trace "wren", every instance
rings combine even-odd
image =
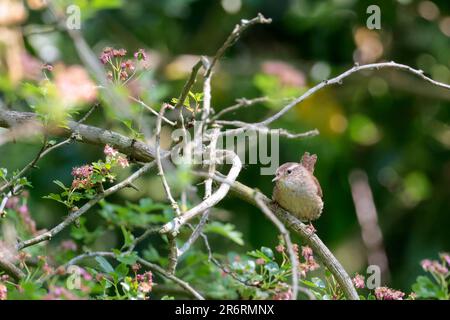
[[[275,185],[273,192],[273,200],[279,204],[283,208],[295,216],[302,221],[310,222],[319,218],[322,212],[324,204],[322,198],[322,190],[318,180],[313,174],[317,156],[305,152],[299,163],[291,162],[283,164],[278,168],[274,179]]]

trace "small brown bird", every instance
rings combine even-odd
[[[276,182],[273,192],[273,198],[280,206],[294,215],[301,220],[310,222],[319,218],[323,209],[322,190],[317,179],[313,174],[315,164],[317,160],[317,156],[305,152],[300,163],[289,162],[282,165],[277,169],[275,178],[271,180]]]

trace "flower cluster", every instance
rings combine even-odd
[[[99,57],[101,63],[109,68],[107,71],[107,75],[110,80],[116,83],[127,81],[133,77],[136,71],[136,66],[138,62],[143,62],[143,67],[147,69],[148,55],[143,49],[139,49],[138,51],[133,54],[134,58],[134,61],[126,58],[127,52],[124,48],[116,49],[109,47],[105,47]]]
[[[0,282],[0,300],[7,300],[7,288],[4,284]]]
[[[364,276],[360,275],[361,274],[356,274],[354,278],[352,280],[353,283],[356,288],[361,289],[365,288],[365,280]]]
[[[28,195],[25,191],[22,195],[22,199],[16,196],[9,198],[5,206],[5,208],[13,210],[17,212],[21,219],[26,231],[32,234],[36,234],[37,230],[35,220],[31,216],[28,205],[27,206],[26,199]]]
[[[400,291],[396,290],[386,287],[379,287],[375,289],[375,295],[378,301],[379,300],[403,300],[405,293],[404,293]]]
[[[306,273],[310,271],[314,271],[320,267],[318,263],[314,260],[313,252],[311,248],[307,246],[302,246],[301,254],[302,256],[305,260],[305,262],[299,264],[300,275],[304,277],[306,277]],[[298,245],[294,244],[293,247],[294,251],[298,258],[298,252],[299,250]]]
[[[450,265],[450,256],[446,253],[442,253],[441,256],[443,263],[438,262],[440,261],[426,259],[421,262],[421,265],[424,271],[434,273],[440,275],[446,276],[449,272],[448,267],[444,264]]]
[[[109,145],[105,145],[104,149],[104,153],[106,157],[106,163],[100,162],[82,166],[73,168],[72,175],[74,178],[72,182],[72,190],[81,189],[90,189],[98,183],[103,182],[107,177],[111,182],[114,180],[114,176],[110,174],[110,169],[117,165],[123,168],[130,166],[127,158],[119,154],[119,152]]]
[[[94,171],[92,166],[90,165],[85,165],[81,167],[75,167],[72,171],[72,177],[73,175],[74,179],[72,182],[72,189],[88,189],[92,187],[93,185],[91,178]]]
[[[136,280],[138,284],[138,287],[139,291],[145,294],[151,292],[154,284],[153,281],[153,276],[152,272],[148,271],[143,274],[140,274],[136,275]]]

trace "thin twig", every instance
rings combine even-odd
[[[145,108],[158,117],[161,117],[164,121],[172,126],[175,126],[176,124],[176,123],[170,120],[163,116],[162,116],[155,110],[149,106],[141,100],[131,96],[129,96],[130,99],[136,102]]]
[[[378,70],[384,68],[394,68],[406,71],[411,73],[434,85],[445,89],[450,90],[450,85],[436,81],[424,75],[424,71],[415,69],[409,66],[393,62],[386,62],[361,65],[357,65],[337,76],[331,79],[323,81],[318,84],[307,91],[299,97],[295,99],[284,107],[274,115],[261,122],[255,123],[252,125],[262,126],[266,126],[278,119],[288,112],[292,108],[318,91],[328,86],[336,84],[342,84],[343,80],[354,73],[366,70]],[[236,131],[244,131],[244,128],[236,129]]]
[[[256,17],[250,20],[242,19],[239,24],[237,24],[222,46],[219,49],[214,56],[205,74],[205,78],[209,77],[209,76],[218,60],[222,57],[226,50],[233,45],[234,45],[244,31],[250,27],[256,24],[270,24],[273,20],[269,18],[265,18],[260,12]]]
[[[218,189],[211,196],[204,200],[199,204],[189,210],[181,216],[174,218],[171,222],[167,223],[161,228],[160,233],[164,234],[167,233],[177,234],[180,227],[197,215],[203,212],[207,209],[212,207],[222,200],[227,194],[230,188],[230,186],[235,180],[241,171],[242,165],[241,161],[237,155],[233,152],[228,150],[219,150],[215,152],[219,154],[225,156],[225,158],[232,162],[232,165],[229,172],[227,176],[227,183],[222,183]]]
[[[222,117],[226,114],[235,111],[239,109],[248,107],[258,103],[261,103],[269,101],[269,97],[263,96],[265,97],[260,97],[252,99],[248,99],[244,98],[237,99],[235,104],[229,107],[225,108],[216,114],[212,117],[211,116],[211,121],[214,121]]]

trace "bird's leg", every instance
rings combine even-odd
[[[306,228],[307,228],[308,231],[312,234],[316,232],[317,231],[313,225],[312,224],[311,220],[309,220],[309,223]]]

